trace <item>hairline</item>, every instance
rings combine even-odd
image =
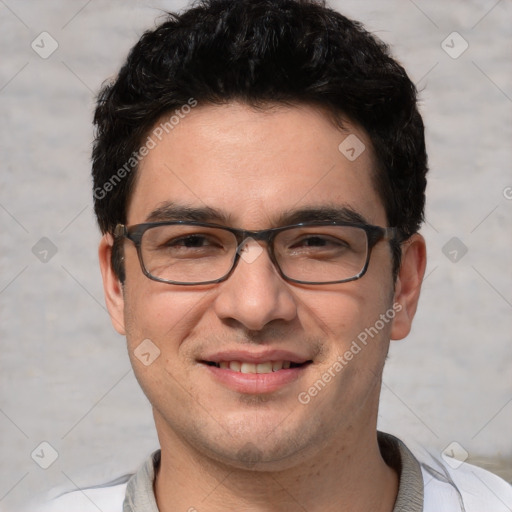
[[[289,108],[300,109],[306,107],[314,110],[319,113],[337,130],[348,135],[352,133],[348,127],[352,127],[363,132],[366,137],[370,147],[365,150],[369,150],[370,164],[369,169],[371,185],[379,198],[385,211],[386,223],[389,223],[386,203],[378,186],[379,174],[385,173],[376,154],[371,136],[361,124],[353,120],[340,109],[329,108],[324,102],[318,101],[295,100],[289,101],[256,100],[250,101],[235,98],[217,102],[207,101],[197,105],[194,110],[223,106],[232,104],[250,107],[254,112],[263,113]],[[125,204],[125,218],[120,220],[126,225],[130,204],[133,198],[141,170],[146,159],[146,155],[133,169],[126,193]],[[174,106],[166,109],[142,132],[138,138],[136,146],[141,148],[141,144],[167,116],[178,107]],[[114,232],[115,224],[110,227],[110,233]],[[105,232],[109,232],[108,228]]]

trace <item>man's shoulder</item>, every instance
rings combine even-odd
[[[427,458],[420,455],[419,459],[424,479],[424,512],[438,512],[442,510],[459,510],[467,512],[510,512],[512,508],[512,485],[493,473],[481,468],[465,462],[464,463],[451,459],[431,456]],[[447,505],[452,507],[447,509]]]
[[[420,491],[423,483],[423,512],[457,511],[472,512],[510,512],[512,508],[512,486],[504,480],[492,473],[476,466],[436,456],[424,449],[413,448],[412,453],[397,439],[392,436],[384,435],[388,439],[393,440],[400,445],[402,470],[406,469],[402,464],[409,464],[416,459],[415,465],[421,467],[418,484]],[[115,481],[101,486],[92,487],[63,494],[44,505],[31,510],[31,512],[98,512],[122,512],[127,488],[127,481],[131,475],[126,475]],[[148,467],[156,464],[158,452],[154,453],[137,472],[139,480],[134,476],[131,480],[131,486],[140,485],[141,479],[149,485],[152,484],[152,474]],[[404,478],[403,485],[413,485],[409,478]],[[406,494],[407,489],[401,489]]]
[[[100,486],[64,493],[42,505],[37,506],[31,509],[31,512],[98,512],[99,509],[103,512],[122,512],[127,482],[115,485]]]
[[[160,450],[156,450],[148,457],[135,473],[128,473],[100,485],[85,487],[69,492],[52,491],[52,496],[47,496],[37,501],[42,503],[29,509],[29,512],[99,512],[123,512],[126,499],[130,504],[137,493],[137,488],[134,493],[129,491],[129,486],[133,487],[138,481],[146,484],[143,494],[147,494],[152,491],[155,469],[160,461]],[[139,510],[148,510],[143,507]],[[155,501],[154,509],[157,510]]]

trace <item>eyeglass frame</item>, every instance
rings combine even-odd
[[[148,222],[127,226],[120,223],[116,225],[113,235],[115,240],[125,238],[129,240],[135,245],[142,272],[148,278],[155,281],[182,286],[196,286],[220,283],[228,279],[237,267],[241,254],[240,248],[247,239],[251,238],[257,241],[262,241],[266,243],[268,256],[284,281],[306,285],[339,284],[361,279],[367,272],[372,251],[376,244],[383,240],[391,242],[397,239],[399,231],[397,227],[384,227],[361,223],[334,221],[316,221],[304,222],[262,230],[245,230],[217,224],[183,220],[170,221]],[[222,229],[235,235],[237,242],[237,249],[230,270],[223,276],[215,280],[196,282],[187,282],[173,281],[157,277],[151,274],[146,268],[143,260],[141,244],[144,233],[151,228],[166,225],[186,225]],[[367,251],[365,264],[359,273],[350,278],[335,281],[321,282],[315,282],[296,280],[285,275],[278,262],[274,252],[274,239],[280,232],[295,228],[314,226],[343,226],[359,228],[365,231],[367,242]]]

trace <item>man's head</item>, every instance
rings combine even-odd
[[[422,121],[416,109],[415,89],[401,67],[388,56],[386,48],[355,23],[315,3],[280,0],[257,1],[207,1],[145,34],[131,53],[115,82],[102,90],[95,118],[98,130],[93,157],[96,213],[104,236],[99,249],[108,307],[117,330],[126,335],[135,374],[152,404],[162,446],[191,449],[218,462],[249,468],[284,468],[333,447],[337,432],[336,450],[347,451],[357,439],[368,438],[375,429],[380,380],[390,338],[406,337],[415,312],[425,264],[424,242],[416,232],[422,220],[426,166]],[[301,232],[280,246],[285,256],[275,257],[269,244],[249,240],[230,275],[220,282],[190,285],[159,282],[142,273],[195,283],[197,276],[212,276],[219,257],[232,250],[221,234],[186,226],[179,237],[149,244],[141,258],[122,225],[132,226],[150,222],[199,222],[253,232],[303,223],[333,222],[398,228],[396,239],[377,238],[369,254],[364,243],[356,260],[370,258],[365,274],[344,274],[344,283],[307,284],[290,281],[275,266],[295,259],[294,269],[307,281],[317,282],[331,265],[336,276],[353,248],[330,227]]]
[[[193,105],[218,105],[238,101],[262,110],[274,105],[308,104],[316,107],[341,127],[347,118],[364,129],[369,137],[376,164],[373,170],[374,186],[385,208],[388,224],[399,229],[401,240],[418,231],[423,216],[426,166],[426,156],[422,120],[417,110],[415,88],[400,65],[390,57],[386,46],[363,29],[361,25],[315,2],[288,0],[240,1],[218,0],[203,2],[180,16],[172,15],[156,29],[145,34],[133,49],[115,81],[104,88],[100,94],[95,119],[97,134],[93,155],[95,209],[101,230],[112,233],[118,223],[125,223],[128,206],[136,179],[141,151],[159,120],[164,121],[163,130],[171,131]],[[115,252],[115,269],[122,279],[123,273],[120,252]],[[399,263],[399,249],[395,246],[395,271]],[[159,131],[151,137],[158,142]]]

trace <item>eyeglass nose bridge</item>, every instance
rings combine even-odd
[[[262,241],[271,244],[271,242],[277,233],[281,229],[277,228],[272,228],[265,230],[258,230],[254,231],[250,230],[233,230],[237,238],[238,246],[243,245],[247,240],[252,239],[256,241]]]
[[[232,274],[238,265],[240,258],[246,263],[253,263],[263,252],[267,252],[270,260],[277,272],[282,276],[282,271],[276,258],[274,252],[273,241],[277,233],[275,229],[257,231],[243,230],[236,233],[237,239],[237,246],[235,258],[233,262],[233,266],[229,274]],[[254,242],[254,248],[248,250],[248,245]],[[265,248],[260,242],[265,242]]]

